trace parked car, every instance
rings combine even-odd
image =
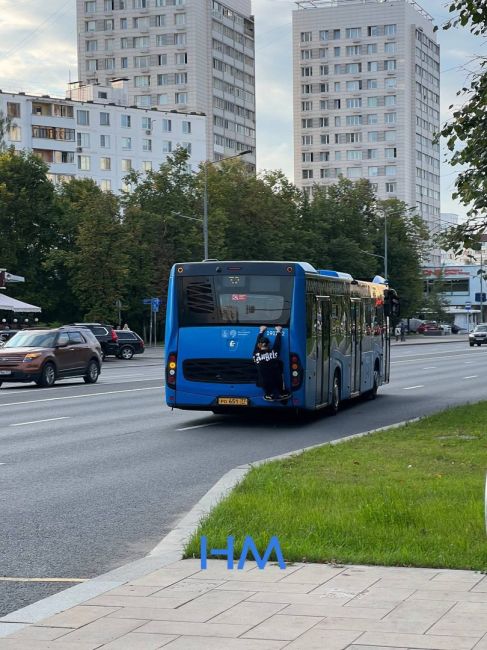
[[[471,348],[475,345],[480,346],[483,344],[487,344],[487,323],[483,323],[476,325],[473,331],[469,335],[469,344]]]
[[[0,329],[0,344],[8,340],[14,336],[17,332],[18,332],[22,330],[14,329]]]
[[[428,333],[431,334],[437,333],[440,334],[442,330],[436,321],[427,321],[417,327],[417,333],[422,334]]]
[[[118,356],[119,348],[118,337],[115,330],[111,325],[98,323],[74,323],[72,325],[89,329],[94,335],[101,345],[102,355],[103,360],[108,356]]]
[[[98,379],[101,366],[101,348],[99,343],[90,331],[82,328],[68,327],[61,327],[53,329],[27,329],[18,332],[0,348],[0,386],[5,382],[34,382],[43,387],[52,387],[57,380],[73,377],[83,377],[85,383],[95,383]]]
[[[118,338],[119,346],[119,351],[117,356],[121,359],[129,360],[136,354],[142,354],[144,351],[144,341],[138,334],[130,330],[115,330]]]

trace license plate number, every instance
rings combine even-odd
[[[218,398],[218,405],[244,406],[248,406],[249,402],[248,398],[226,397],[222,397]]]
[[[9,370],[0,370],[0,375],[3,376],[11,375],[11,371]]]

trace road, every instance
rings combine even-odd
[[[487,348],[469,348],[465,342],[392,348],[392,383],[380,389],[377,401],[358,401],[347,406],[336,418],[325,415],[304,423],[288,418],[236,417],[168,410],[163,403],[162,363],[153,353],[126,362],[110,359],[105,363],[98,384],[89,386],[77,379],[44,390],[30,385],[4,384],[0,392],[0,577],[0,616],[76,583],[69,581],[90,578],[147,554],[195,502],[227,471],[237,465],[437,411],[448,406],[487,398],[485,387]]]

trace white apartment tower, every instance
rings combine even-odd
[[[115,79],[123,78],[128,80],[129,104],[142,108],[157,107],[161,109],[203,113],[207,115],[207,159],[216,160],[252,150],[245,160],[255,164],[255,92],[254,21],[249,0],[77,0],[78,60],[80,82],[107,84]]]
[[[331,184],[340,174],[351,179],[368,178],[380,199],[395,197],[416,208],[434,233],[439,230],[440,190],[440,146],[434,143],[434,134],[440,130],[440,56],[431,16],[413,0],[300,0],[293,14],[294,131],[295,183],[310,194],[315,184]]]

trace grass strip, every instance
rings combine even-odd
[[[324,562],[487,570],[487,541],[484,516],[484,490],[487,465],[487,401],[476,404],[453,408],[415,423],[336,445],[328,445],[284,460],[267,463],[251,470],[242,482],[203,521],[186,547],[185,557],[199,557],[199,538],[205,534],[208,539],[208,548],[225,548],[228,535],[235,535],[235,558],[239,557],[244,537],[251,534],[261,554],[273,535],[277,535],[286,561]]]

